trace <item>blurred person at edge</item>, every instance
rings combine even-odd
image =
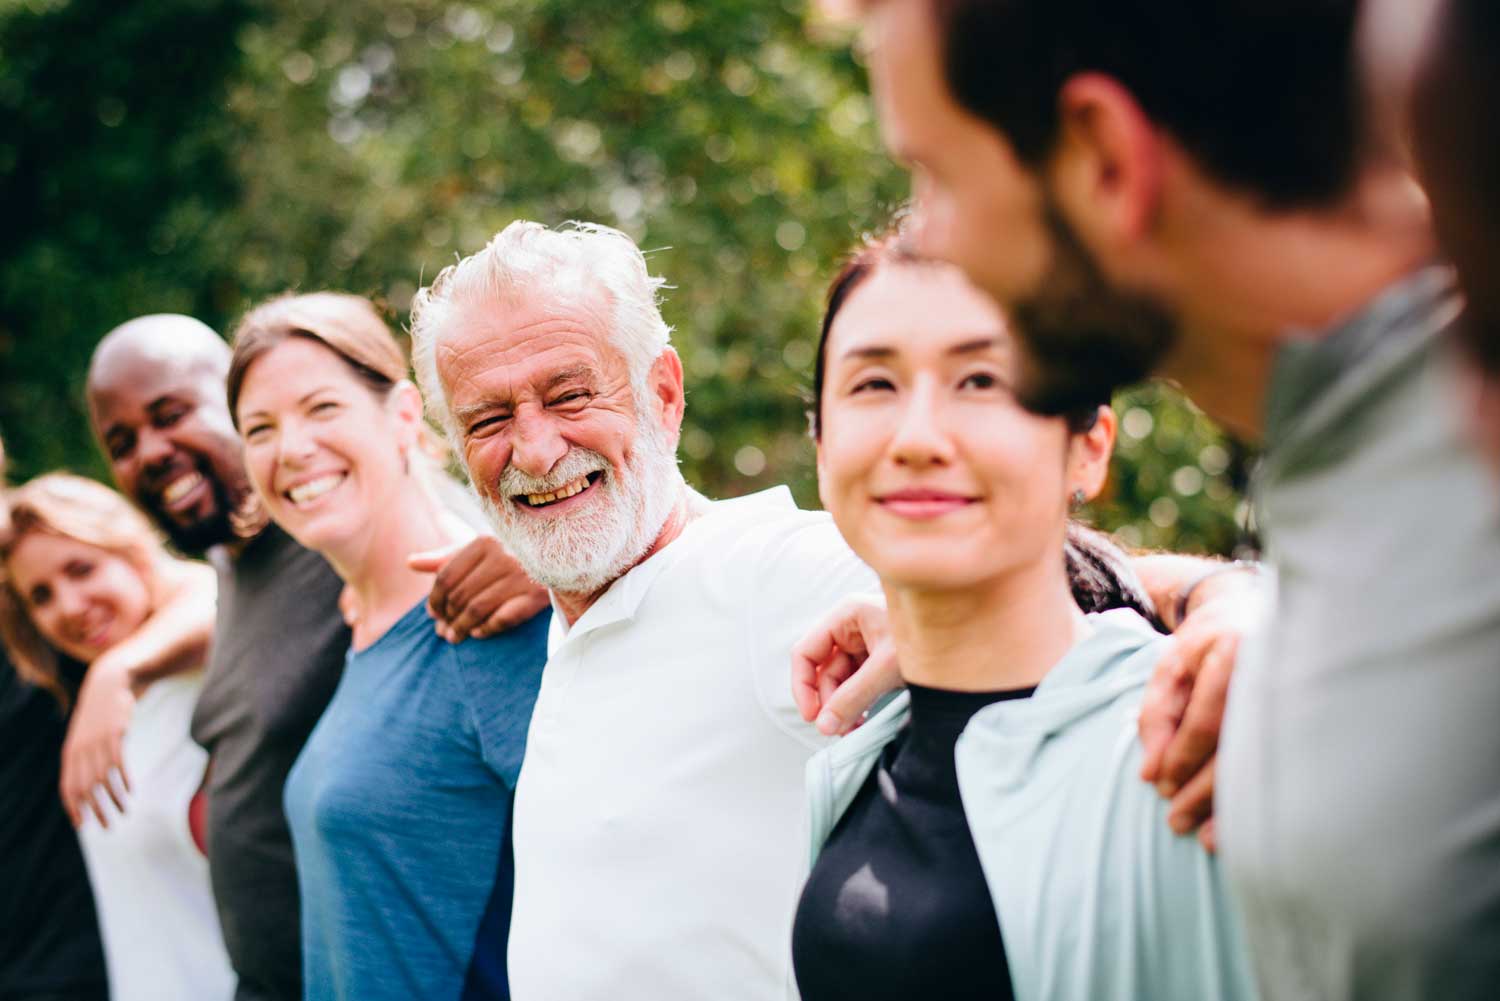
[[[1018,349],[998,308],[954,266],[915,259],[899,250],[895,232],[862,247],[834,281],[819,346],[812,417],[821,498],[847,542],[880,576],[906,693],[813,761],[808,770],[813,864],[797,913],[792,946],[803,1001],[932,997],[1186,1001],[1254,997],[1248,950],[1215,857],[1167,828],[1168,804],[1136,776],[1143,760],[1135,720],[1147,680],[1169,640],[1154,629],[1123,555],[1101,536],[1080,530],[1067,511],[1098,493],[1107,474],[1116,427],[1107,392],[1054,418],[1030,414],[1015,401]]]
[[[407,566],[407,554],[464,543],[475,533],[438,495],[441,447],[427,425],[401,349],[371,303],[355,296],[326,292],[274,298],[250,311],[235,330],[227,383],[229,408],[244,442],[245,467],[268,516],[300,544],[324,557],[352,592],[359,611],[342,680],[288,776],[285,800],[295,848],[302,907],[304,990],[307,1001],[509,998],[503,966],[513,869],[504,847],[512,797],[543,662],[548,615],[544,612],[496,637],[448,643],[431,628],[427,607],[431,575]]]
[[[238,978],[237,1001],[300,1001],[302,994],[297,876],[282,801],[287,773],[338,684],[350,635],[339,607],[342,583],[324,561],[269,523],[254,499],[225,399],[230,347],[207,326],[187,316],[151,314],[113,329],[94,350],[86,387],[90,419],[117,484],[184,553],[206,553],[218,573],[218,601],[212,654],[192,723],[193,738],[211,754],[206,823],[210,874],[226,946]],[[546,602],[493,539],[480,538],[452,556],[439,572],[431,601],[440,632],[452,639],[477,622],[488,629],[523,620]],[[131,718],[133,674],[123,668],[84,683],[71,724],[62,782],[65,800],[74,810],[119,762],[115,747]],[[449,553],[414,554],[412,565],[435,570]],[[443,585],[455,570],[465,575],[461,594]]]
[[[191,804],[203,785],[207,755],[189,736],[189,722],[200,687],[212,621],[206,614],[200,624],[200,667],[136,685],[136,708],[122,742],[122,766],[131,777],[130,788],[112,793],[129,806],[124,814],[105,796],[78,831],[96,900],[112,999],[120,1001],[228,1001],[235,988],[211,894],[207,864],[190,828]],[[0,637],[23,679],[47,691],[66,709],[72,689],[63,662],[81,663],[86,673],[109,650],[135,633],[168,594],[189,587],[212,598],[214,582],[212,569],[169,556],[149,522],[120,495],[95,481],[55,472],[35,479],[9,493],[11,532],[0,548],[4,586],[0,593]]]
[[[413,360],[427,400],[457,449],[502,539],[532,575],[553,590],[548,657],[527,743],[514,814],[516,882],[509,960],[514,996],[569,1001],[599,998],[781,998],[791,978],[788,940],[805,853],[801,822],[805,766],[828,738],[800,719],[785,673],[793,644],[828,604],[875,584],[824,513],[798,511],[785,486],[728,501],[708,501],[684,482],[675,455],[684,409],[682,368],[656,300],[660,284],[629,237],[608,227],[577,223],[556,231],[518,220],[485,248],[444,271],[413,302]]]
[[[1260,985],[1267,998],[1487,998],[1500,978],[1500,736],[1492,720],[1500,686],[1500,512],[1457,401],[1461,367],[1447,336],[1460,310],[1451,272],[1437,262],[1423,199],[1370,122],[1354,59],[1357,3],[1034,0],[869,0],[860,12],[884,141],[917,176],[920,250],[958,263],[1005,307],[1029,352],[1022,388],[1027,404],[1047,414],[1153,373],[1171,377],[1225,426],[1266,446],[1253,491],[1269,559],[1278,572],[1273,627],[1247,641],[1228,707],[1217,807],[1219,837],[1246,920]],[[1190,672],[1157,686],[1142,712],[1142,734],[1160,742],[1181,713]],[[1149,746],[1144,772],[1176,790]],[[1199,713],[1199,732],[1211,731],[1221,697]]]
[[[108,988],[94,900],[78,841],[57,796],[59,764],[67,717],[54,694],[20,678],[0,643],[0,853],[10,864],[5,893],[0,895],[0,999],[46,998],[58,1001],[107,1001]],[[9,536],[8,509],[0,492],[0,541]],[[67,661],[68,691],[76,690],[79,666]],[[0,484],[4,474],[4,445],[0,441]]]
[[[1439,239],[1456,266],[1467,300],[1465,315],[1456,327],[1472,367],[1471,397],[1475,431],[1495,470],[1500,471],[1500,126],[1500,64],[1494,56],[1500,43],[1500,6],[1484,0],[1402,0],[1418,9],[1409,18],[1428,12],[1427,31],[1406,31],[1407,44],[1416,39],[1410,104],[1398,109],[1409,115],[1409,135],[1417,169],[1428,194]],[[1393,6],[1392,0],[1377,0],[1369,20],[1375,22],[1380,11]]]

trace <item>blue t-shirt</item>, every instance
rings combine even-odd
[[[503,962],[507,942],[491,930],[507,923],[510,894],[494,892],[512,882],[506,839],[511,803],[546,654],[548,612],[496,637],[450,645],[437,635],[422,603],[417,605],[366,650],[351,653],[335,695],[292,769],[285,792],[302,900],[304,990],[306,1001],[397,1001],[507,996],[502,982],[482,992],[464,986],[471,966],[491,971]]]

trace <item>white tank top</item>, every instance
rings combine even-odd
[[[155,681],[138,700],[121,752],[132,785],[123,816],[106,800],[107,831],[90,813],[79,833],[93,888],[114,1001],[230,1001],[236,982],[225,950],[211,890],[207,862],[192,840],[188,821],[189,803],[203,781],[208,756],[189,736],[189,723],[203,678],[197,671]]]

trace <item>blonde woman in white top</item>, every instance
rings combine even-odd
[[[208,757],[189,737],[188,726],[201,682],[201,670],[190,670],[142,684],[122,748],[123,770],[109,796],[101,795],[83,818],[80,836],[96,900],[114,1001],[227,1001],[234,993],[234,978],[223,946],[204,858],[190,832],[191,803],[203,781]],[[215,576],[207,567],[170,557],[144,517],[115,492],[93,481],[66,474],[47,474],[9,493],[11,531],[0,547],[4,586],[0,591],[0,634],[22,678],[51,692],[66,709],[72,698],[65,665],[72,661],[86,666],[141,627],[169,594],[184,587],[213,589]]]

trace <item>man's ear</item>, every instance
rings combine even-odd
[[[670,442],[675,446],[680,435],[685,409],[685,395],[682,364],[678,355],[671,346],[667,346],[660,353],[651,368],[648,379],[649,389],[658,409],[658,419]]]
[[[1069,491],[1082,490],[1086,498],[1091,499],[1099,494],[1107,480],[1117,429],[1116,415],[1110,406],[1100,406],[1094,425],[1087,431],[1072,435],[1070,439],[1067,478]]]
[[[1164,165],[1163,136],[1130,92],[1115,79],[1102,73],[1080,73],[1066,80],[1058,95],[1060,126],[1058,142],[1047,171],[1053,194],[1069,221],[1092,247],[1129,247],[1148,233],[1159,209]]]

